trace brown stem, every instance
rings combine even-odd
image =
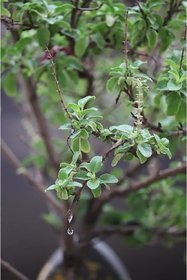
[[[51,53],[47,47],[47,50],[50,58],[51,64],[52,72],[56,86],[58,95],[59,95],[61,104],[62,104],[62,107],[65,112],[70,120],[72,119],[72,117],[67,108],[65,103],[61,89],[58,81],[56,71],[54,62],[53,57]]]
[[[3,153],[6,157],[12,164],[16,169],[20,169],[21,170],[23,168],[23,172],[20,174],[24,177],[29,181],[42,196],[51,206],[57,213],[61,216],[64,211],[63,209],[56,199],[49,193],[45,192],[44,188],[42,187],[40,183],[36,181],[33,177],[26,169],[22,167],[22,165],[18,158],[17,157],[13,152],[2,139],[1,144],[1,148]]]
[[[90,240],[90,235],[94,228],[101,213],[103,205],[112,199],[116,197],[126,197],[130,194],[148,186],[153,183],[164,179],[168,177],[174,176],[179,173],[185,173],[186,169],[186,164],[182,164],[181,166],[174,168],[170,168],[163,170],[159,171],[158,173],[153,176],[151,176],[141,181],[138,181],[130,184],[128,188],[123,188],[119,187],[115,188],[109,192],[105,193],[99,198],[96,200],[92,200],[87,214],[85,217],[84,223],[85,225],[83,235],[83,240]]]
[[[3,269],[9,272],[13,277],[15,280],[15,278],[21,280],[29,280],[29,278],[24,275],[24,274],[19,271],[14,267],[7,262],[2,259],[1,260],[1,265],[2,269]]]
[[[47,123],[45,118],[41,110],[38,97],[36,93],[36,90],[30,77],[26,80],[23,76],[21,72],[19,75],[18,73],[18,80],[23,92],[25,93],[27,98],[28,102],[30,105],[34,114],[39,130],[41,136],[44,142],[51,165],[53,166],[56,171],[58,171],[59,164],[56,158],[55,152],[51,141],[50,135],[49,135]]]

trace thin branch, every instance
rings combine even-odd
[[[49,55],[51,63],[52,72],[56,86],[58,95],[59,95],[60,99],[60,101],[62,105],[63,110],[65,111],[67,115],[70,120],[72,119],[72,117],[68,110],[64,101],[63,95],[58,81],[56,72],[55,65],[53,59],[53,57],[51,53],[47,47],[47,51]]]
[[[128,37],[128,11],[126,12],[125,23],[125,31],[124,46],[124,50],[125,60],[126,70],[128,67],[128,47],[127,43]]]
[[[138,181],[130,184],[127,188],[123,188],[119,187],[115,188],[109,192],[104,193],[101,197],[96,200],[91,200],[90,203],[89,208],[84,220],[84,229],[82,235],[82,239],[80,240],[89,240],[93,230],[101,213],[103,205],[112,199],[116,197],[122,197],[123,199],[128,196],[128,195],[141,189],[147,187],[153,183],[165,179],[169,177],[174,176],[180,173],[185,173],[186,169],[186,164],[182,164],[181,166],[174,168],[170,168],[162,170],[159,172],[154,174],[154,176],[151,176],[141,181]]]
[[[19,271],[7,262],[2,259],[0,260],[2,269],[3,269],[7,271],[15,278],[21,280],[29,280],[29,278],[24,275],[24,274]]]
[[[51,140],[48,129],[48,126],[45,118],[42,111],[41,110],[38,97],[36,93],[36,89],[33,84],[31,79],[29,78],[25,80],[21,72],[19,75],[18,73],[18,80],[21,87],[23,91],[26,95],[28,101],[31,107],[35,117],[40,133],[41,136],[44,142],[51,165],[52,165],[57,172],[59,165]]]
[[[63,209],[56,199],[49,193],[45,192],[45,191],[42,185],[34,179],[34,177],[23,167],[21,163],[17,157],[13,152],[7,145],[2,139],[1,144],[1,148],[3,153],[6,157],[12,164],[15,168],[19,170],[23,170],[24,171],[20,174],[28,180],[28,182],[32,184],[35,188],[42,196],[51,206],[58,214],[62,215],[63,211]]]
[[[181,166],[174,168],[170,168],[162,170],[153,176],[151,176],[147,178],[144,180],[135,182],[130,184],[128,188],[115,188],[110,192],[102,195],[100,199],[101,203],[102,204],[106,202],[115,197],[121,196],[125,197],[131,193],[138,191],[140,189],[147,187],[151,184],[164,179],[175,175],[179,173],[185,173],[186,169],[186,164],[182,164]]]
[[[92,233],[92,238],[98,237],[102,237],[109,236],[114,234],[127,235],[132,235],[136,230],[141,228],[142,229],[149,233],[153,234],[153,237],[163,238],[172,237],[176,238],[177,237],[184,237],[185,239],[186,231],[184,230],[179,230],[170,228],[162,230],[157,228],[145,228],[140,225],[136,225],[120,224],[121,225],[106,227],[100,230],[96,231]]]

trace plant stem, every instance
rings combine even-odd
[[[35,180],[33,176],[24,168],[22,166],[21,162],[19,160],[15,154],[13,152],[2,139],[1,144],[1,148],[3,153],[16,169],[20,169],[21,170],[23,168],[23,172],[20,174],[24,177],[29,181],[42,196],[57,213],[61,215],[64,211],[64,210],[58,202],[51,194],[46,192],[41,184]]]
[[[21,280],[29,280],[29,278],[27,277],[11,265],[7,262],[2,259],[1,258],[1,263],[2,269],[3,269],[9,272],[13,277],[15,280],[15,278]]]

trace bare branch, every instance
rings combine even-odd
[[[23,167],[21,163],[17,157],[13,152],[2,139],[1,144],[1,148],[3,153],[6,157],[12,164],[16,169],[23,169],[23,172],[20,174],[24,177],[29,181],[42,196],[51,206],[58,214],[62,215],[63,211],[63,209],[56,199],[49,193],[45,192],[44,188],[42,187],[40,183],[36,181],[32,175]]]
[[[72,117],[67,108],[65,104],[61,89],[57,78],[55,66],[53,59],[53,57],[51,53],[47,47],[47,50],[50,58],[52,71],[53,75],[57,90],[58,95],[59,93],[60,101],[62,105],[63,110],[65,111],[67,115],[70,120],[72,119]]]
[[[102,195],[100,199],[102,204],[107,201],[114,198],[114,197],[121,196],[125,197],[131,193],[135,192],[142,188],[148,187],[149,185],[153,183],[175,175],[179,173],[185,173],[186,169],[186,164],[182,164],[181,166],[174,168],[170,168],[159,171],[158,174],[154,174],[154,176],[151,176],[141,181],[138,181],[130,184],[128,188],[122,189],[124,188],[115,188],[110,192]]]
[[[1,258],[1,263],[2,269],[3,269],[9,272],[14,278],[15,280],[15,278],[21,280],[29,280],[29,278],[27,277],[11,265],[7,262],[2,259]]]

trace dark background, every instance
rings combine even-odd
[[[2,154],[2,190],[1,194],[2,206],[2,258],[9,262],[32,279],[35,279],[41,267],[49,257],[52,252],[59,246],[54,234],[47,224],[45,224],[41,218],[41,214],[47,211],[45,203],[41,197],[35,191],[21,176],[16,175],[15,170]],[[108,242],[119,256],[127,268],[133,280],[185,280],[185,247],[183,243],[169,249],[160,245],[140,248],[127,247],[118,236],[108,239]],[[13,104],[11,100],[2,93],[2,137],[6,142],[14,151],[20,159],[29,152],[24,144],[20,142],[18,135],[22,135],[23,131],[20,119],[21,115],[19,107]],[[3,272],[2,277],[3,280],[13,280],[13,277]]]

